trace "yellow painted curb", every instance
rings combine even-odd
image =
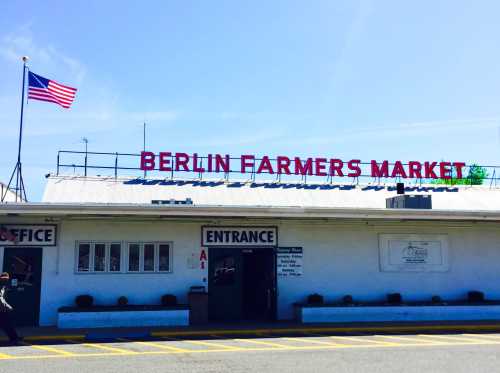
[[[75,340],[81,340],[85,339],[86,336],[83,334],[80,335],[50,335],[42,336],[44,335],[36,336],[28,336],[24,337],[25,342],[26,341],[31,341],[50,340],[66,340],[70,339]]]
[[[256,329],[224,329],[193,331],[160,331],[152,332],[151,336],[163,337],[174,336],[196,336],[215,335],[242,335],[255,334],[286,333],[310,333],[333,332],[345,333],[364,332],[382,332],[386,331],[397,332],[423,331],[427,330],[438,331],[500,331],[500,324],[483,324],[479,325],[427,325],[389,326],[357,327],[322,327],[300,328],[278,328]]]
[[[28,336],[24,336],[23,339],[25,341],[36,341],[55,340],[66,340],[68,339],[81,340],[85,339],[85,335],[81,334],[82,335],[42,335]],[[8,341],[8,337],[0,337],[0,341]]]
[[[426,325],[372,326],[346,327],[333,327],[335,326],[319,327],[277,328],[243,329],[224,329],[171,331],[167,330],[154,331],[149,334],[153,337],[189,337],[217,335],[221,336],[234,335],[274,334],[285,333],[283,334],[304,333],[351,333],[374,332],[378,333],[389,332],[439,331],[454,331],[458,332],[463,331],[500,331],[500,324],[479,324],[475,325],[468,324],[464,325]],[[24,341],[43,341],[66,340],[85,340],[86,334],[56,335],[37,335],[24,337]],[[0,341],[7,341],[7,337],[0,337]]]

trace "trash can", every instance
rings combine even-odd
[[[192,286],[188,294],[188,301],[190,309],[189,318],[190,325],[199,325],[208,323],[208,294],[206,291],[204,286]]]

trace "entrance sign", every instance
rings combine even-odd
[[[280,156],[273,158],[265,155],[257,159],[255,155],[241,155],[235,158],[229,155],[211,154],[199,157],[197,153],[191,154],[177,152],[173,153],[166,151],[157,154],[144,150],[141,154],[140,169],[146,171],[154,170],[172,172],[216,173],[221,172],[227,173],[232,172],[243,173],[313,176],[347,177],[356,178],[360,176],[370,176],[374,178],[385,178],[452,179],[463,179],[463,170],[467,165],[463,162],[410,161],[406,163],[398,160],[391,164],[388,160],[381,161],[373,160],[364,163],[358,159],[344,160],[333,158],[316,157],[312,158]],[[362,173],[362,166],[367,166],[369,175]]]
[[[2,225],[0,228],[0,246],[15,246],[13,245],[22,246],[56,246],[56,225]]]
[[[204,226],[202,229],[202,246],[223,247],[276,247],[278,243],[277,227],[235,227],[213,226]]]
[[[449,270],[448,251],[448,239],[447,235],[424,235],[380,234],[379,239],[380,259],[381,271],[386,272],[444,272]]]
[[[276,250],[277,254],[277,275],[280,277],[298,277],[302,276],[303,272],[303,247],[281,247]]]

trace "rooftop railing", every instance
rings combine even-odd
[[[478,167],[478,165],[466,165],[463,170],[464,179],[459,180],[452,176],[449,180],[419,178],[387,177],[373,177],[370,172],[371,162],[360,162],[361,173],[358,177],[338,176],[331,176],[301,175],[278,173],[272,173],[265,171],[257,173],[256,166],[263,158],[256,158],[252,168],[248,172],[242,173],[240,169],[240,157],[230,157],[230,168],[226,171],[197,172],[182,170],[160,171],[157,165],[154,170],[145,171],[140,168],[141,153],[127,153],[93,152],[60,150],[57,155],[57,165],[56,174],[70,174],[86,176],[107,176],[116,178],[120,176],[143,178],[174,179],[187,178],[200,180],[217,177],[225,180],[238,181],[246,180],[255,182],[261,180],[281,182],[322,183],[344,183],[359,184],[360,182],[376,184],[383,184],[401,182],[411,185],[436,184],[443,185],[478,185],[478,179],[470,176],[471,167]],[[486,173],[480,184],[494,188],[500,187],[500,166],[481,166]],[[199,167],[206,167],[209,160],[207,156],[198,156]],[[170,158],[170,165],[174,164],[175,158],[173,154]],[[269,159],[274,163],[277,159]],[[402,163],[406,168],[408,163]],[[396,163],[389,163],[390,167]]]

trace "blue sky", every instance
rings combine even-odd
[[[148,150],[157,151],[270,155],[313,156],[369,160],[443,160],[499,164],[500,148],[500,3],[496,1],[272,1],[26,1],[6,1],[0,3],[0,67],[3,77],[0,87],[0,114],[1,138],[0,180],[7,181],[16,160],[20,103],[21,55],[31,56],[30,68],[38,74],[78,88],[77,100],[69,111],[48,103],[31,101],[26,109],[23,148],[24,174],[29,200],[40,201],[45,182],[44,175],[55,170],[58,149],[83,150],[82,137],[88,137],[91,151],[138,152],[142,147],[142,121],[148,122]]]

